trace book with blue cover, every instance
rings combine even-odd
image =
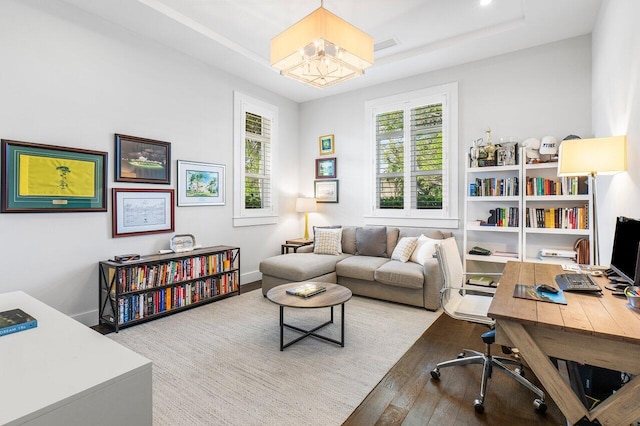
[[[37,320],[33,317],[20,309],[11,310],[0,312],[0,336],[1,336],[37,327]]]
[[[536,290],[535,286],[529,285],[520,284],[516,284],[515,287],[513,297],[539,301],[560,304],[566,305],[567,304],[565,296],[560,288],[557,293],[541,292]]]

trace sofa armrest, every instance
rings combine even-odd
[[[433,258],[426,260],[423,266],[424,280],[424,307],[429,310],[436,310],[440,308],[440,293],[443,283],[442,273],[437,259]]]
[[[296,252],[297,253],[313,253],[314,249],[314,245],[312,244],[310,245],[302,246],[297,249]]]

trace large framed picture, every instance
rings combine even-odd
[[[174,232],[174,189],[146,189],[112,188],[112,203],[113,207],[112,218],[112,237],[118,237],[133,236],[137,235],[159,233]]]
[[[327,158],[325,159],[316,159],[316,179],[335,178],[337,177],[337,158]]]
[[[103,152],[57,146],[7,140],[2,140],[2,161],[1,165],[2,181],[2,202],[1,211],[6,213],[35,212],[76,212],[107,211],[106,190],[107,153]]]
[[[161,184],[170,184],[171,173],[170,169],[171,153],[170,143],[137,137],[119,134],[115,134],[115,181],[122,182],[150,183]]]
[[[338,203],[339,200],[338,195],[338,180],[318,180],[314,182],[314,197],[318,203]]]
[[[319,155],[330,155],[335,153],[335,147],[334,136],[332,133],[331,135],[327,135],[319,137]]]
[[[185,161],[178,160],[178,206],[200,206],[225,205],[225,165]]]

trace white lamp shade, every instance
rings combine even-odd
[[[296,198],[296,212],[301,212],[305,213],[312,212],[316,212],[317,208],[316,199],[314,198]]]
[[[579,176],[603,174],[611,174],[621,172],[627,170],[626,142],[626,136],[611,137],[588,139],[579,139],[565,140],[560,144],[559,155],[558,176]]]

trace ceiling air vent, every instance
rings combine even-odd
[[[374,44],[374,52],[376,52],[393,47],[399,44],[398,40],[395,36],[388,39],[378,42]]]

